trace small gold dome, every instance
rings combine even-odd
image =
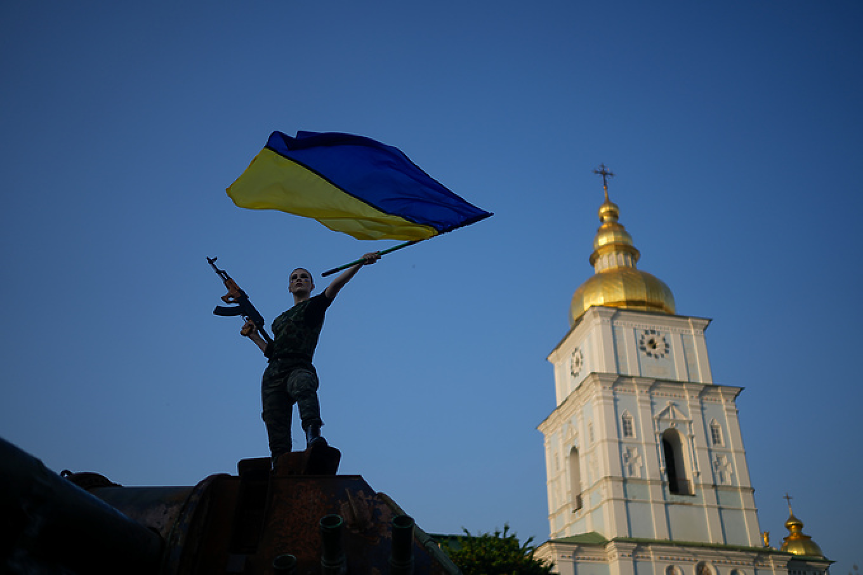
[[[780,550],[797,555],[812,557],[824,557],[823,553],[819,546],[807,535],[802,532],[803,524],[799,519],[794,516],[789,502],[789,518],[784,525],[790,532],[788,536],[783,539],[783,543]]]
[[[618,221],[619,207],[608,199],[608,184],[604,184],[605,200],[598,210],[601,223],[593,243],[594,250],[589,260],[596,273],[580,286],[573,295],[570,311],[570,322],[572,326],[591,306],[604,306],[657,312],[673,315],[675,311],[674,297],[669,287],[655,276],[637,269],[636,264],[640,257],[639,251],[634,247],[631,236]]]

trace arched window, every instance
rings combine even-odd
[[[715,575],[714,569],[708,563],[704,562],[699,562],[696,566],[695,571],[696,575]]]
[[[674,429],[667,429],[662,435],[662,447],[668,483],[669,492],[673,494],[684,495],[692,495],[694,494],[686,467],[683,442],[680,433]]]
[[[710,426],[711,439],[714,446],[724,446],[722,429],[719,423],[715,419],[710,422],[709,428]]]
[[[621,417],[621,424],[622,436],[625,438],[635,438],[634,427],[634,422],[633,418],[629,413],[625,411]]]
[[[570,488],[573,507],[572,511],[575,512],[583,507],[581,486],[580,467],[579,454],[577,448],[573,447],[570,452],[569,459],[570,483]]]

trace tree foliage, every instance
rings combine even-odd
[[[483,533],[472,536],[467,529],[463,529],[465,537],[458,537],[456,544],[448,544],[444,546],[447,553],[465,575],[549,575],[553,567],[552,563],[534,557],[536,547],[532,545],[533,538],[528,538],[523,544],[519,543],[516,533],[509,533],[509,526],[505,525],[503,531],[497,530],[493,533]]]

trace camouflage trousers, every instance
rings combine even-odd
[[[265,371],[262,380],[262,418],[266,426],[271,454],[274,461],[279,455],[292,451],[291,428],[293,405],[297,404],[303,430],[312,425],[322,426],[317,390],[320,382],[312,365],[288,367],[280,365],[278,361],[273,361]]]

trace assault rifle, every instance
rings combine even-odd
[[[272,343],[272,339],[264,329],[265,321],[262,316],[250,301],[248,296],[224,270],[218,268],[215,264],[217,257],[211,258],[207,257],[207,261],[222,280],[225,286],[228,290],[228,293],[220,298],[226,303],[233,304],[237,304],[230,307],[220,306],[216,306],[213,313],[219,316],[241,316],[246,320],[250,320],[255,324],[255,328],[267,343]]]

